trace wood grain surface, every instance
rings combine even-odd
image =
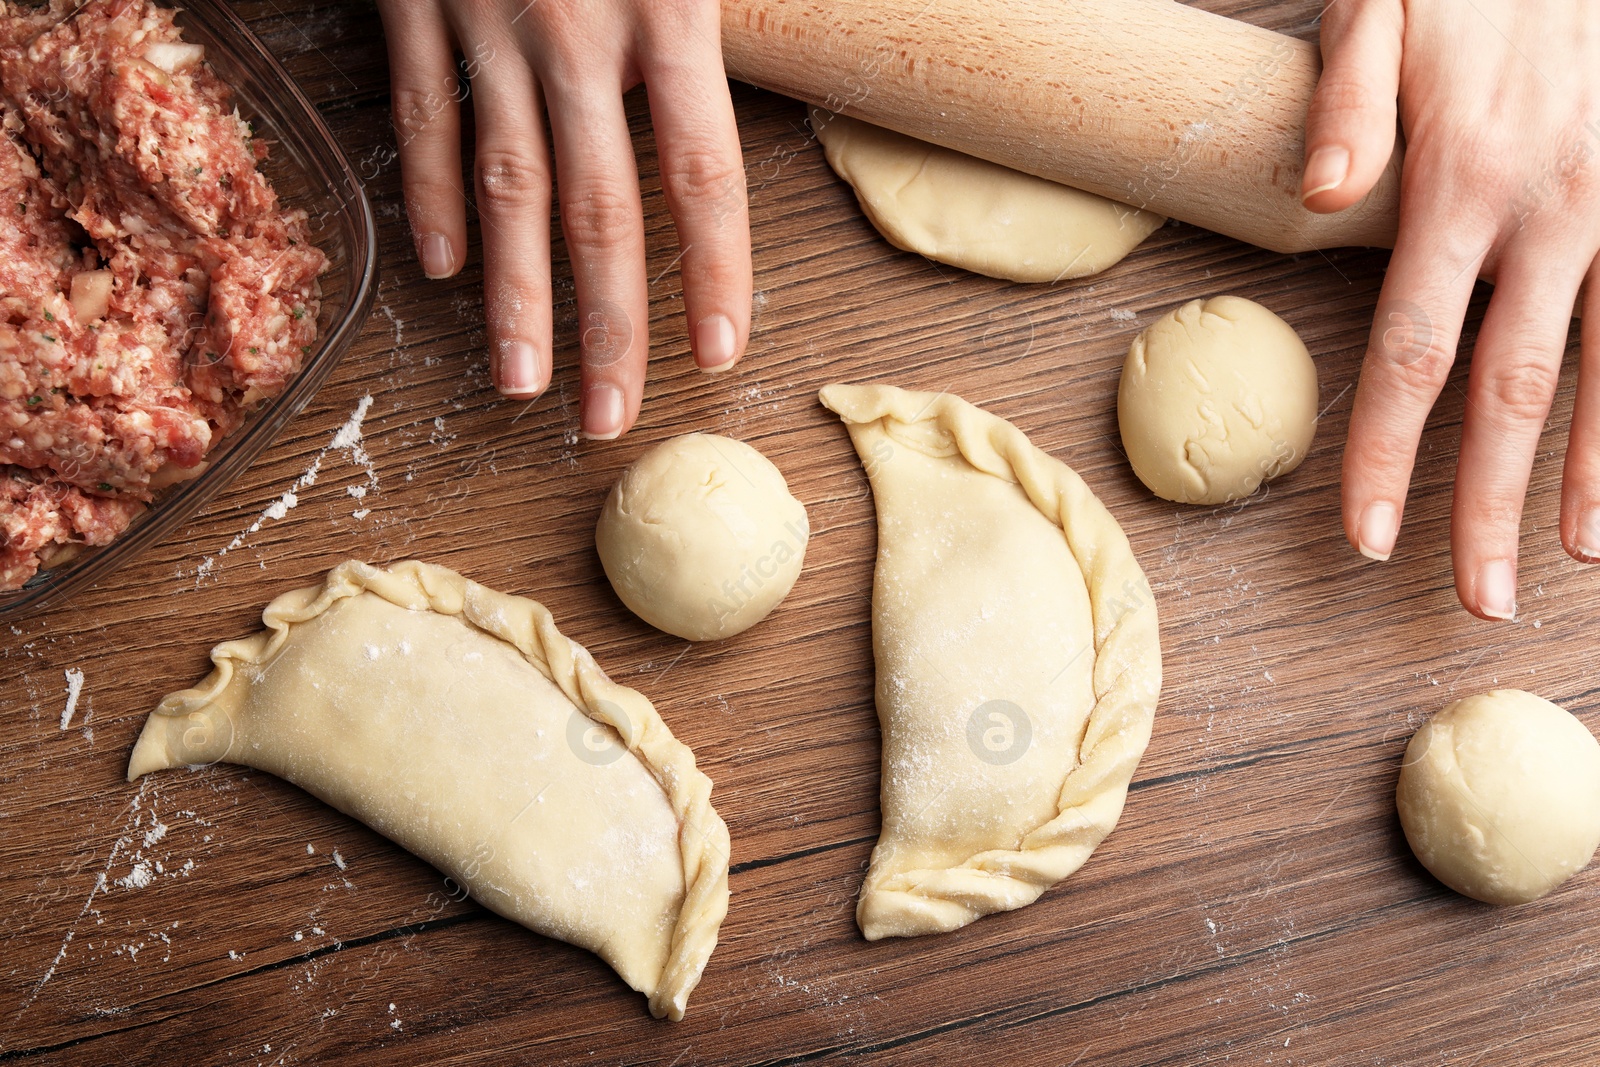
[[[383,280],[375,313],[330,383],[254,466],[184,530],[100,586],[0,633],[0,893],[11,910],[0,933],[0,1061],[91,1063],[793,1064],[865,1057],[875,1064],[1577,1064],[1599,1062],[1600,874],[1590,870],[1544,901],[1503,911],[1460,898],[1432,880],[1408,854],[1391,802],[1402,749],[1413,728],[1448,700],[1499,685],[1533,689],[1600,728],[1591,642],[1600,589],[1557,545],[1558,481],[1576,374],[1570,358],[1537,463],[1524,524],[1520,620],[1495,626],[1469,618],[1452,593],[1446,536],[1465,375],[1458,367],[1427,427],[1399,551],[1384,566],[1362,560],[1340,534],[1337,482],[1353,387],[1387,254],[1354,250],[1284,257],[1174,224],[1103,276],[1054,286],[1020,286],[967,275],[891,249],[872,232],[808,135],[797,102],[735,86],[753,204],[757,303],[752,351],[735,375],[706,377],[688,359],[679,282],[643,93],[627,98],[645,186],[654,360],[641,423],[619,443],[577,441],[574,301],[563,248],[556,248],[558,374],[536,403],[502,402],[487,384],[477,248],[459,278],[429,283],[413,262],[391,150],[386,63],[374,12],[362,3],[261,0],[240,7],[320,107],[369,183],[381,223]],[[435,870],[280,780],[226,765],[123,781],[131,740],[160,695],[201,678],[210,645],[252,630],[266,601],[346,559],[425,559],[544,603],[616,678],[647,693],[711,777],[733,840],[732,911],[685,1022],[657,1022],[601,961],[456,900]],[[1167,686],[1122,822],[1084,869],[1031,906],[940,937],[867,944],[855,929],[852,906],[877,829],[878,772],[868,608],[874,541],[872,499],[842,426],[815,401],[817,387],[839,379],[951,390],[1010,420],[1081,473],[1123,523],[1160,602]],[[1326,412],[1311,456],[1299,470],[1242,504],[1208,511],[1154,500],[1132,476],[1118,449],[1113,397],[1132,334],[1180,300],[1226,292],[1261,300],[1296,326],[1316,356]],[[632,619],[605,583],[591,543],[594,518],[618,471],[650,445],[688,429],[731,434],[764,450],[809,509],[814,534],[801,580],[766,623],[722,644],[691,646]],[[1211,8],[1314,40],[1316,2],[1210,2]],[[365,396],[364,463],[332,439]],[[320,476],[282,519],[262,515],[321,456]],[[82,695],[66,728],[67,671],[83,672]]]

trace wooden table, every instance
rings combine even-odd
[[[0,1058],[42,1063],[493,1063],[794,1064],[868,1054],[874,1064],[1583,1064],[1600,1058],[1592,1001],[1600,994],[1600,875],[1590,871],[1541,903],[1503,911],[1462,899],[1432,880],[1409,855],[1391,804],[1401,751],[1413,728],[1449,700],[1499,685],[1533,689],[1599,726],[1591,642],[1600,589],[1557,545],[1558,481],[1576,374],[1570,361],[1538,460],[1524,526],[1520,621],[1490,626],[1457,607],[1445,545],[1465,369],[1457,369],[1428,426],[1400,550],[1386,566],[1363,561],[1339,532],[1337,480],[1353,385],[1386,255],[1355,250],[1286,258],[1175,224],[1100,278],[1026,287],[971,276],[891,249],[871,230],[807,133],[799,104],[739,86],[734,93],[751,181],[758,295],[752,351],[736,375],[707,378],[688,360],[678,276],[642,93],[628,97],[648,209],[654,359],[642,422],[615,444],[577,441],[574,303],[563,249],[557,248],[558,373],[548,395],[531,404],[501,401],[487,384],[478,252],[454,281],[424,281],[410,253],[387,114],[387,69],[373,11],[353,0],[307,6],[264,0],[240,5],[369,173],[383,239],[378,308],[329,385],[253,468],[182,532],[98,588],[8,630],[0,660],[0,891],[12,912],[0,937]],[[211,644],[253,630],[264,602],[350,556],[382,563],[418,557],[543,602],[615,677],[646,692],[712,778],[733,839],[732,910],[685,1022],[659,1023],[601,962],[454,899],[436,871],[280,780],[226,765],[123,781],[131,740],[160,695],[201,678]],[[943,936],[868,945],[853,925],[853,903],[877,828],[878,755],[868,615],[874,537],[872,501],[842,426],[815,401],[817,387],[841,379],[951,390],[1011,420],[1084,476],[1124,524],[1161,605],[1167,688],[1121,824],[1083,870],[1030,906]],[[1296,326],[1317,357],[1326,411],[1313,453],[1301,469],[1243,504],[1203,510],[1153,500],[1118,451],[1113,396],[1132,334],[1180,300],[1226,292],[1258,298]],[[765,624],[721,645],[692,646],[640,624],[613,597],[591,545],[602,498],[622,467],[655,442],[692,428],[748,439],[776,461],[809,509],[814,532],[803,578]],[[1317,3],[1214,0],[1217,8],[1311,39]],[[366,396],[365,461],[331,439]],[[282,519],[261,516],[320,457],[320,476]],[[63,730],[68,670],[85,679],[73,719]]]

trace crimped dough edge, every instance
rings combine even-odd
[[[451,615],[512,646],[592,720],[612,727],[663,789],[681,827],[678,836],[686,892],[672,936],[667,962],[653,990],[644,990],[654,1017],[679,1020],[713,950],[728,906],[729,837],[725,823],[710,804],[711,780],[697,768],[692,752],[674,737],[650,701],[639,692],[610,680],[586,649],[560,634],[549,611],[536,601],[492,590],[444,567],[413,560],[397,563],[386,570],[352,559],[332,568],[322,585],[298,589],[276,597],[263,611],[264,632],[216,645],[211,654],[214,670],[199,686],[167,695],[151,714],[129,760],[130,782],[150,771],[172,766],[159,717],[195,715],[223,696],[238,665],[268,661],[288,639],[293,625],[314,619],[338,601],[369,591],[402,608]]]
[[[1119,524],[1074,470],[1035,447],[1016,426],[951,394],[907,391],[894,386],[833,384],[821,389],[820,402],[840,416],[856,439],[858,428],[877,423],[897,443],[933,456],[959,455],[976,470],[1021,486],[1035,509],[1060,528],[1085,578],[1093,617],[1094,648],[1093,689],[1095,699],[1076,766],[1068,772],[1059,795],[1057,816],[1025,836],[1020,848],[983,851],[950,868],[914,870],[876,880],[869,869],[857,908],[857,921],[866,939],[952,931],[986,914],[1023,907],[1081,866],[1118,821],[1134,771],[1150,737],[1161,681],[1158,617],[1150,587]]]

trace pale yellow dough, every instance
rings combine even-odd
[[[991,912],[1020,908],[1081,866],[1118,821],[1133,772],[1150,736],[1161,673],[1156,611],[1150,589],[1120,527],[1073,470],[1034,447],[1016,427],[951,395],[911,392],[887,386],[828,385],[821,402],[842,417],[869,475],[878,513],[878,547],[872,609],[877,708],[882,730],[882,829],[860,897],[856,918],[867,939],[951,931]]]
[[[728,904],[726,827],[709,802],[711,784],[643,695],[608,679],[585,649],[559,634],[548,612],[534,601],[493,591],[444,568],[412,561],[383,570],[352,560],[330,571],[323,585],[284,593],[264,609],[265,631],[212,649],[213,671],[198,687],[166,696],[148,720],[130,758],[129,780],[160,769],[211,762],[239,763],[281,776],[400,844],[454,879],[484,906],[531,929],[595,952],[647,998],[655,1016],[679,1019],[712,951]]]
[[[1600,745],[1582,722],[1556,704],[1520,690],[1496,690],[1455,701],[1424,724],[1408,744],[1395,799],[1404,832],[1416,856],[1439,880],[1464,895],[1493,904],[1522,904],[1547,894],[1589,863],[1600,842]]]
[[[763,619],[789,593],[801,570],[810,530],[805,509],[790,492],[780,470],[752,446],[724,436],[696,432],[672,438],[647,451],[627,467],[608,496],[596,528],[596,546],[604,569],[619,598],[637,615],[659,629],[696,642],[734,636]]]
[[[1308,454],[1318,417],[1318,383],[1314,362],[1293,328],[1264,306],[1240,297],[1222,296],[1188,302],[1159,318],[1134,339],[1125,362],[1118,393],[1118,420],[1123,447],[1137,476],[1156,495],[1175,502],[1214,505],[1249,496],[1265,481],[1295,469]]]
[[[852,186],[869,221],[896,247],[981,274],[1022,282],[1050,282],[1093,275],[1114,265],[1166,221],[1164,217],[822,109],[811,108],[811,121],[831,167]]]

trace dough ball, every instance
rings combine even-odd
[[[1545,895],[1587,864],[1600,843],[1600,744],[1582,723],[1559,706],[1520,690],[1497,690],[1455,701],[1418,730],[1408,745],[1395,798],[1405,835],[1418,859],[1435,877],[1460,893],[1493,904],[1521,904]]]
[[[1318,407],[1317,371],[1306,348],[1292,328],[1268,309],[1248,299],[1225,296],[1188,302],[1150,325],[1133,341],[1123,370],[1118,397],[1118,416],[1123,447],[1137,476],[1157,496],[1180,503],[1218,504],[1248,496],[1265,481],[1294,469],[1307,454],[1315,432]]]
[[[993,277],[1029,283],[1050,282],[1093,275],[1114,265],[1167,220],[1163,216],[821,109],[812,108],[811,120],[832,169],[851,185],[866,216],[890,244],[934,260]]]
[[[792,496],[780,471],[756,449],[742,442],[717,435],[695,433],[674,438],[651,449],[626,469],[606,500],[596,531],[596,545],[605,571],[620,599],[643,620],[660,629],[690,640],[708,640],[735,635],[764,618],[789,591],[800,572],[809,532],[805,508]]]

